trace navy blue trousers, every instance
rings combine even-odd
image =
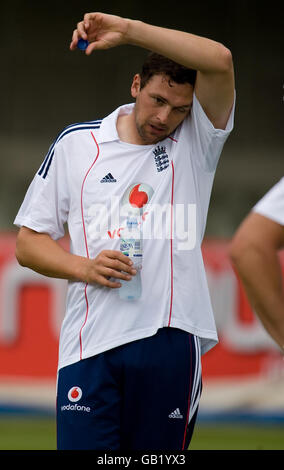
[[[200,347],[198,338],[184,331],[173,328],[161,328],[154,336],[131,342],[63,368],[59,371],[57,397],[57,445],[59,450],[85,449],[100,450],[186,450],[190,443],[196,419],[201,391],[201,378]]]

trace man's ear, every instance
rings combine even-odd
[[[133,79],[133,81],[131,87],[131,94],[133,98],[137,98],[138,95],[140,91],[141,79],[139,74],[136,74]]]

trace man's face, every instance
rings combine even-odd
[[[183,84],[178,84],[170,80],[169,76],[163,75],[154,75],[141,90],[140,87],[140,75],[135,75],[131,89],[132,96],[136,99],[135,110],[135,119],[139,143],[144,145],[155,144],[167,137],[175,130],[188,114],[191,108],[193,97],[193,86],[187,83]]]

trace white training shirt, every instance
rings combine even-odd
[[[144,205],[140,220],[144,238],[143,243],[142,296],[137,301],[126,301],[119,298],[118,290],[96,285],[87,285],[82,282],[69,282],[66,311],[61,330],[59,350],[59,368],[129,342],[154,335],[159,328],[166,326],[178,328],[198,336],[201,340],[202,355],[218,342],[201,249],[212,186],[217,163],[224,144],[233,128],[234,106],[225,130],[214,129],[194,94],[191,113],[176,130],[173,135],[155,145],[134,145],[119,141],[116,124],[119,113],[131,113],[134,104],[122,106],[101,121],[95,121],[69,126],[57,137],[29,188],[15,221],[17,226],[26,226],[36,231],[48,233],[55,240],[64,236],[64,223],[67,222],[71,241],[70,250],[77,255],[94,258],[104,249],[120,250],[120,234],[125,225],[125,216],[119,212],[122,202],[136,202],[138,206]],[[160,225],[161,205],[163,210]]]
[[[284,177],[282,177],[263,197],[253,208],[252,210],[284,226]]]

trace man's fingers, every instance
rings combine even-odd
[[[105,257],[103,260],[102,265],[98,268],[101,274],[102,273],[108,276],[113,277],[117,277],[123,279],[129,279],[128,275],[132,276],[136,274],[136,270],[131,266],[117,259],[113,259]]]
[[[89,26],[89,22],[85,23],[85,21],[82,21],[77,24],[77,28],[73,31],[72,39],[70,44],[70,48],[71,50],[75,50],[77,47],[78,42],[80,38],[86,40],[88,39],[87,32],[86,32]]]
[[[107,277],[108,278],[114,278],[126,280],[131,280],[132,276],[124,272],[118,271],[114,269],[110,268],[104,268],[103,271],[103,275]]]
[[[71,43],[70,44],[70,48],[71,50],[75,50],[77,48],[78,42],[82,36],[81,33],[80,35],[77,28],[76,30],[74,30],[72,37]],[[85,39],[84,37],[83,39]]]
[[[90,55],[94,50],[99,49],[98,44],[95,42],[91,42],[88,46],[85,52],[86,55]]]
[[[95,50],[105,50],[110,48],[109,43],[106,41],[102,39],[103,40],[96,40],[90,43],[85,52],[87,54],[85,55],[89,55]]]
[[[115,258],[111,258],[105,257],[104,261],[104,265],[109,268],[119,272],[130,273],[128,274],[134,275],[136,274],[136,270],[134,269],[132,265],[129,264],[129,260],[126,256],[126,260],[125,261],[123,257],[121,262],[121,259]]]
[[[103,276],[99,276],[96,282],[103,286],[111,288],[117,288],[121,287],[121,283],[117,281],[113,281]]]
[[[73,31],[72,39],[70,45],[70,49],[72,50],[76,49],[78,42],[78,34],[77,29]]]
[[[105,256],[109,258],[116,259],[120,260],[121,261],[126,264],[131,265],[133,264],[131,260],[125,255],[120,251],[116,250],[103,250],[102,253]]]
[[[95,259],[89,260],[88,277],[88,282],[93,283],[97,283],[103,286],[114,288],[122,287],[118,280],[117,281],[114,279],[130,281],[137,271],[133,268],[133,264],[128,257],[119,251],[113,250],[103,250]]]
[[[84,16],[84,21],[85,29],[88,30],[90,26],[90,24],[95,15],[94,13],[86,13]]]
[[[82,21],[78,23],[77,26],[78,35],[85,40],[89,39],[88,38],[85,28],[85,25],[83,21]]]

